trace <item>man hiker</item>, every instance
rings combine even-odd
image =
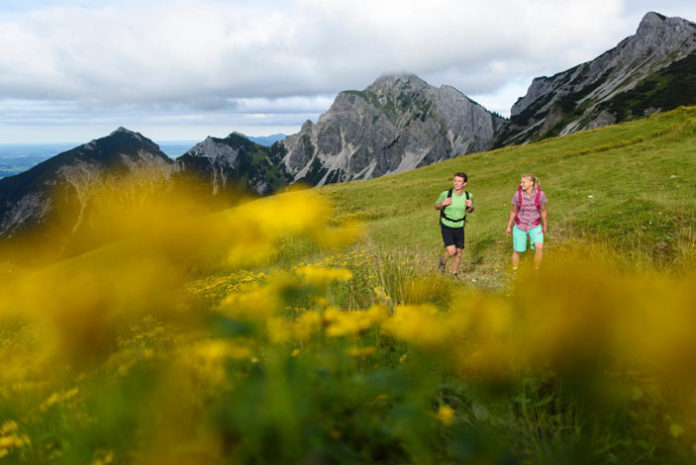
[[[440,224],[442,237],[446,251],[439,261],[439,272],[445,272],[447,260],[453,257],[452,268],[452,273],[457,276],[465,241],[464,229],[466,214],[474,211],[473,194],[463,190],[469,180],[465,172],[455,172],[453,179],[453,188],[442,192],[433,206],[440,211]]]

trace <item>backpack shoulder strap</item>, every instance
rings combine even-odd
[[[536,192],[535,199],[535,205],[538,211],[539,209],[540,211],[540,196],[542,191],[540,187],[538,187]]]
[[[518,210],[521,209],[523,202],[522,190],[521,186],[522,185],[518,186]]]
[[[446,219],[450,221],[456,222],[464,220],[465,222],[466,218],[466,217],[459,218],[457,219],[449,217],[446,215],[445,210],[447,207],[445,207],[440,210],[440,217]],[[447,198],[452,198],[453,188],[450,188],[447,192]],[[469,193],[467,192],[466,191],[467,199],[469,198]]]
[[[468,200],[470,199],[470,195],[468,191],[465,191],[467,201]]]

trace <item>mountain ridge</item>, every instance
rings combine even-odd
[[[43,235],[49,226],[59,223],[64,231],[75,231],[82,226],[83,214],[89,203],[90,191],[105,184],[134,174],[147,173],[151,183],[166,183],[169,179],[173,161],[162,152],[156,144],[139,133],[120,127],[107,136],[94,140],[59,154],[36,165],[23,173],[0,179],[0,237],[7,239],[26,233]]]
[[[534,78],[526,94],[518,99],[511,108],[511,114],[507,127],[497,136],[496,147],[531,141],[555,135],[562,135],[603,126],[646,115],[625,115],[623,120],[612,107],[611,101],[623,93],[630,92],[651,76],[674,63],[696,53],[696,24],[681,18],[669,18],[656,12],[649,12],[642,19],[635,34],[620,41],[618,45],[595,58],[549,77],[545,76]],[[670,105],[664,108],[654,108],[653,111],[669,110],[677,107]],[[696,103],[696,99],[679,102],[683,104]]]

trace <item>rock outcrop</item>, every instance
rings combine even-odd
[[[282,156],[285,169],[292,177],[292,181],[320,185],[356,179],[366,179],[416,168],[463,154],[487,150],[492,147],[496,129],[504,121],[450,86],[432,87],[413,74],[383,75],[363,91],[344,91],[339,94],[329,110],[314,124],[308,120],[297,134],[289,136],[276,147]]]
[[[500,146],[531,141],[547,137],[566,134],[644,116],[650,112],[673,109],[677,106],[696,103],[696,96],[674,96],[674,86],[682,85],[684,68],[688,69],[689,75],[695,75],[696,24],[680,18],[670,18],[651,12],[644,16],[635,35],[626,38],[615,47],[589,62],[584,63],[550,77],[540,77],[534,79],[526,94],[513,105],[509,122],[498,134],[496,144]],[[648,104],[652,100],[657,106]]]
[[[208,137],[202,142],[196,145],[183,155],[176,159],[175,168],[176,173],[191,176],[209,186],[211,194],[218,195],[225,192],[246,191],[262,195],[271,193],[286,185],[291,180],[285,172],[277,152],[268,147],[257,144],[241,134],[233,133],[223,139]]]

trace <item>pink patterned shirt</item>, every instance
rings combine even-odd
[[[536,190],[534,190],[529,198],[523,191],[522,194],[522,204],[520,209],[519,200],[519,193],[516,191],[512,198],[511,204],[519,208],[517,217],[518,217],[521,223],[516,226],[523,231],[527,231],[536,227],[535,222],[540,219],[540,214],[535,204]],[[539,199],[539,207],[547,201],[545,193],[541,191]]]

